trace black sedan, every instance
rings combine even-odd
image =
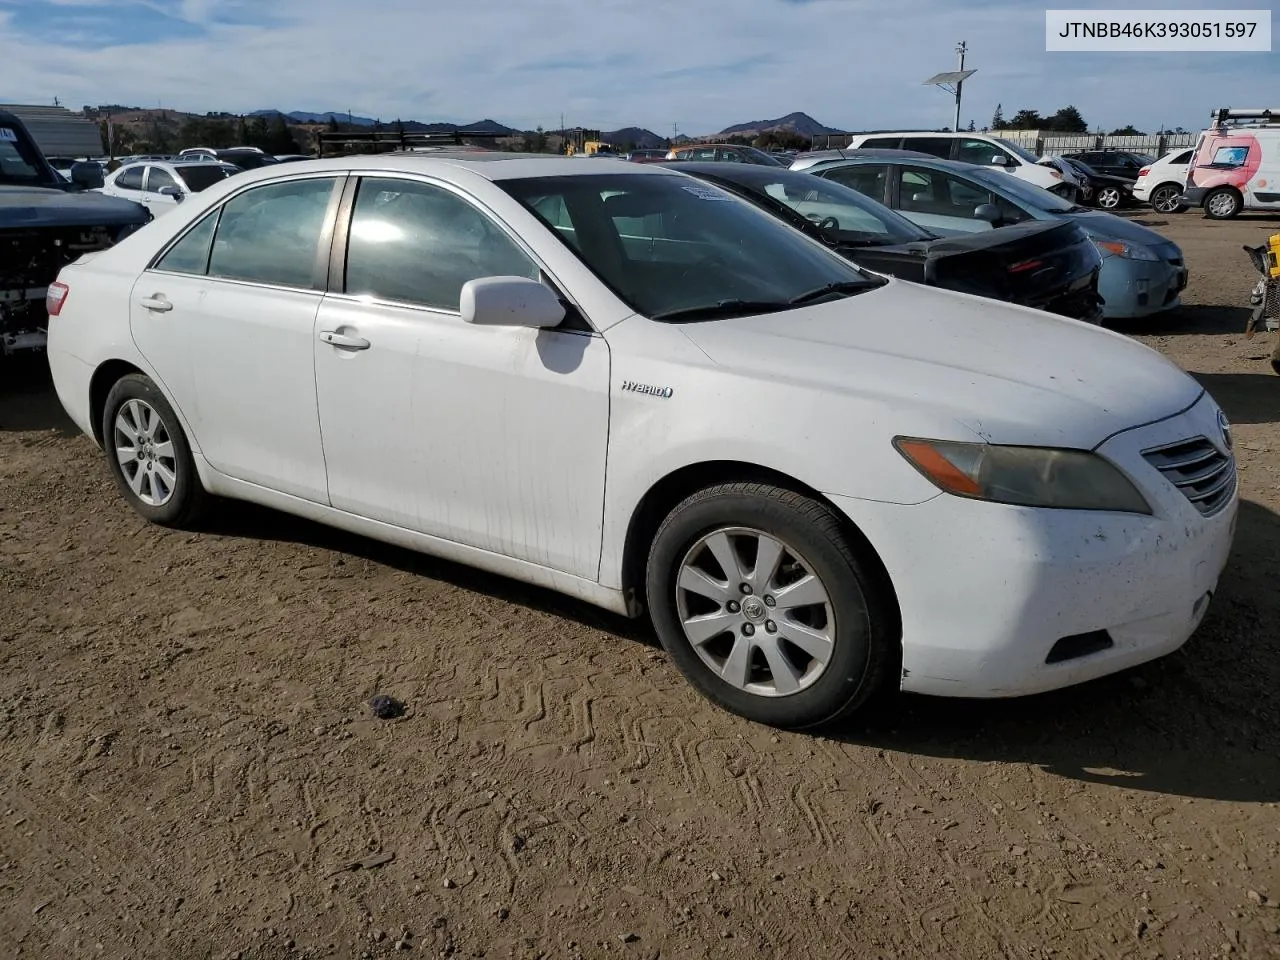
[[[743,164],[672,162],[671,167],[728,190],[817,239],[860,266],[901,279],[1010,302],[1096,323],[1101,321],[1101,300],[1096,291],[1101,261],[1097,250],[1075,223],[1031,221],[991,230],[943,238],[929,233],[893,211],[849,187],[803,172]]]
[[[1112,210],[1134,203],[1133,191],[1134,181],[1117,175],[1103,173],[1083,161],[1072,157],[1062,157],[1062,161],[1068,165],[1087,181],[1088,188],[1085,199],[1088,204],[1106,210]]]

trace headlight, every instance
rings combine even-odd
[[[1063,179],[1063,174],[1059,171],[1052,168],[1048,168],[1051,176],[1058,179]]]
[[[1020,506],[1124,512],[1151,515],[1151,506],[1126,475],[1103,457],[1086,451],[970,443],[898,437],[893,441],[896,448],[913,466],[944,492],[967,498]]]
[[[1158,262],[1160,258],[1151,250],[1143,246],[1120,241],[1100,240],[1093,240],[1095,245],[1103,257],[1114,255],[1137,261]]]

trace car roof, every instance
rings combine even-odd
[[[931,155],[912,153],[908,151],[885,151],[870,152],[846,151],[846,159],[834,159],[829,163],[822,164],[823,168],[844,165],[862,165],[879,162],[883,162],[887,159],[908,159],[915,165],[964,174],[974,171],[984,171],[992,169],[988,166],[938,158]],[[906,156],[898,157],[885,156],[891,153],[906,154]]]
[[[492,181],[559,176],[587,176],[623,173],[638,176],[671,176],[674,172],[658,164],[643,165],[612,157],[599,158],[595,163],[585,164],[575,157],[541,156],[499,151],[461,152],[442,151],[433,153],[401,153],[362,155],[309,160],[304,168],[291,164],[270,165],[238,175],[237,183],[327,172],[341,173],[386,172],[427,174],[442,168],[466,169]]]

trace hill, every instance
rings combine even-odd
[[[735,136],[755,137],[769,131],[789,131],[810,140],[815,136],[837,134],[843,132],[825,126],[803,112],[794,112],[783,117],[770,120],[751,121],[730,126],[721,131],[718,136],[722,137]]]
[[[668,146],[668,141],[657,134],[645,128],[627,127],[618,130],[606,132],[601,135],[606,142],[617,144],[632,144],[637,149],[654,149]]]
[[[285,112],[275,109],[266,109],[253,112],[248,116],[270,118],[281,114],[291,123],[302,125],[324,125],[329,123],[331,117],[343,126],[372,127],[380,123],[383,128],[391,128],[395,123],[396,119],[378,119],[361,116],[350,116],[345,112],[317,112],[299,111]],[[471,124],[431,123],[409,120],[400,120],[406,132],[452,132],[456,129],[493,133],[508,136],[520,132],[490,119],[484,119]]]

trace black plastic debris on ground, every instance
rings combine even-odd
[[[372,698],[369,702],[369,706],[375,717],[386,720],[395,719],[401,717],[405,714],[405,705],[397,699],[388,695],[379,695]]]

